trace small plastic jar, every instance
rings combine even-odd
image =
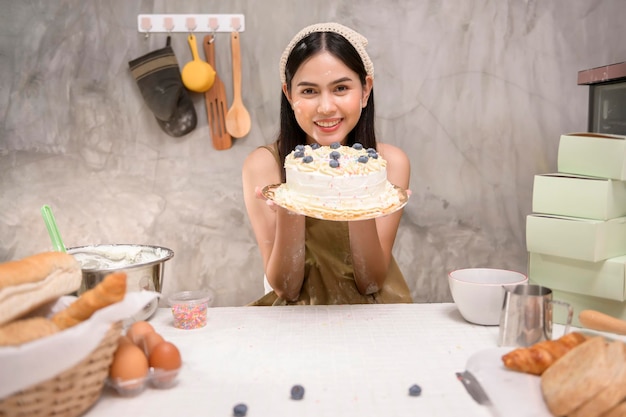
[[[209,290],[198,290],[194,291],[187,291],[179,292],[169,296],[168,300],[174,319],[174,327],[182,329],[195,329],[203,327],[207,324],[207,313],[208,307],[213,303],[213,293]]]

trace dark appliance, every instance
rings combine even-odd
[[[589,132],[593,132],[609,134],[626,135],[626,62],[614,64],[585,70],[578,72],[578,85],[589,85],[589,103],[588,126]]]

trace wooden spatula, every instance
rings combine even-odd
[[[245,136],[249,133],[251,126],[251,119],[249,113],[244,105],[241,94],[241,80],[242,76],[241,69],[241,61],[239,32],[231,32],[232,65],[233,67],[233,102],[226,116],[226,128],[232,137],[239,138]]]
[[[216,150],[224,150],[232,147],[232,140],[231,135],[226,131],[225,118],[228,107],[224,83],[222,81],[216,73],[213,85],[209,90],[205,92],[205,99],[209,126],[213,145]],[[203,46],[207,62],[215,69],[215,51],[214,44],[215,38],[212,34],[204,37],[203,42]]]

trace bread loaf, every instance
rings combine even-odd
[[[612,408],[602,415],[602,417],[626,417],[626,401],[624,401]]]
[[[94,312],[107,306],[123,300],[126,290],[126,280],[127,276],[125,272],[115,272],[108,275],[97,285],[93,288],[85,292],[77,299],[65,309],[53,315],[52,321],[62,330],[75,325],[90,318]]]
[[[42,317],[35,317],[31,318],[13,321],[0,327],[0,346],[11,346],[23,344],[43,337],[51,335],[59,331],[58,326],[49,319]]]
[[[555,340],[549,340],[540,342],[528,347],[514,349],[510,352],[502,356],[502,360],[506,368],[517,371],[536,375],[540,375],[557,360],[571,350],[585,341],[587,337],[583,334],[578,332],[571,332]]]
[[[0,325],[5,324],[26,314],[49,302],[76,291],[80,286],[82,278],[82,274],[80,265],[73,256],[62,252],[44,252],[15,261],[11,261],[0,264]]]
[[[607,354],[611,370],[607,387],[572,412],[568,417],[598,417],[614,407],[622,401],[626,396],[626,344],[620,341],[612,341],[607,348]]]
[[[597,336],[589,339],[570,351],[545,370],[541,376],[540,385],[543,397],[548,408],[554,416],[564,416],[568,415],[609,386],[612,364],[608,356],[609,345],[603,337]]]

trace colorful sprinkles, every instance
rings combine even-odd
[[[172,305],[172,312],[174,319],[174,327],[182,329],[195,329],[203,327],[207,324],[207,310],[208,306],[206,301],[201,303],[194,304],[186,303],[176,304]]]

